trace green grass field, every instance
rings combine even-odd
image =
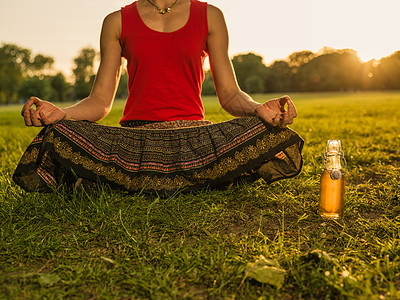
[[[53,194],[25,193],[11,181],[11,175],[22,153],[39,129],[24,127],[18,106],[0,107],[0,299],[293,299],[400,299],[400,96],[400,92],[365,92],[357,93],[291,94],[297,107],[298,117],[292,127],[305,139],[303,171],[293,179],[277,182],[269,186],[261,180],[251,184],[244,184],[225,191],[207,191],[191,194],[179,194],[167,199],[153,198],[141,195],[131,195],[102,186],[90,193],[67,194],[61,191]],[[324,221],[317,213],[319,190],[319,179],[323,169],[322,155],[328,139],[340,139],[348,162],[345,213],[341,221]],[[266,257],[265,275],[273,274],[266,284],[251,278],[246,268],[261,256]],[[207,118],[215,122],[230,118],[220,108],[215,98],[204,98]],[[117,101],[111,115],[101,122],[116,125],[123,109],[123,102]],[[256,100],[262,101],[277,95],[255,95]]]

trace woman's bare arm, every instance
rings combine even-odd
[[[208,5],[208,18],[209,34],[207,42],[209,53],[210,64],[219,101],[222,107],[228,112],[234,116],[247,116],[256,115],[269,124],[274,125],[285,126],[292,123],[297,114],[293,103],[288,96],[270,100],[263,104],[256,102],[247,94],[239,89],[236,78],[228,52],[229,44],[229,37],[224,17],[221,11],[212,5]],[[288,110],[284,109],[287,103]]]
[[[49,102],[33,97],[24,105],[22,112],[27,126],[41,126],[51,124],[63,119],[82,120],[97,121],[102,119],[110,112],[120,77],[121,61],[121,48],[120,44],[121,24],[121,13],[118,11],[107,16],[104,20],[101,32],[100,43],[101,60],[97,75],[90,95],[73,106],[61,109]],[[31,107],[36,105],[36,110]]]
[[[207,13],[208,17],[209,34],[207,42],[209,53],[210,64],[217,92],[218,98],[222,107],[231,114],[235,116],[254,115],[256,107],[261,104],[256,102],[239,88],[228,52],[229,42],[229,38],[227,28],[223,14],[219,9],[209,4]]]

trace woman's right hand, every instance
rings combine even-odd
[[[276,99],[272,99],[257,107],[255,112],[258,117],[273,126],[287,127],[289,125],[293,123],[293,119],[297,116],[297,112],[294,104],[291,100],[289,96],[284,96]],[[284,108],[287,104],[287,110]]]
[[[24,118],[26,126],[33,126],[38,127],[48,125],[64,119],[67,113],[60,108],[53,104],[49,102],[41,100],[36,97],[31,97],[22,108],[21,114]],[[35,108],[31,107],[35,105]]]

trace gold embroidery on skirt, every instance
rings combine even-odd
[[[31,152],[28,152],[26,151],[21,158],[20,163],[25,165],[35,161],[37,160],[39,152],[39,149],[37,148],[33,148]]]
[[[53,142],[55,150],[62,158],[67,159],[77,165],[81,165],[84,168],[100,176],[104,176],[109,181],[123,186],[129,190],[151,189],[160,190],[164,189],[169,190],[191,186],[209,180],[213,180],[226,174],[230,171],[234,170],[240,166],[246,164],[252,159],[258,158],[261,154],[278,145],[280,141],[289,139],[286,134],[293,135],[292,131],[287,130],[276,133],[270,133],[266,135],[261,139],[256,140],[255,145],[250,145],[235,153],[235,157],[228,157],[221,160],[218,164],[214,164],[213,167],[203,170],[192,177],[199,182],[192,182],[188,180],[183,176],[177,175],[172,178],[167,175],[158,175],[150,176],[141,174],[132,178],[128,175],[123,173],[119,170],[118,171],[113,167],[105,166],[100,163],[96,163],[89,158],[81,155],[78,151],[74,153],[72,148],[66,143],[61,141],[60,138],[54,138],[54,132],[49,133],[47,141]]]
[[[267,135],[262,139],[258,139],[254,145],[250,145],[235,153],[234,159],[229,157],[221,160],[219,164],[214,165],[214,167],[209,169],[204,170],[198,173],[193,176],[197,179],[206,180],[214,180],[219,177],[226,174],[228,171],[232,171],[241,165],[247,164],[250,160],[259,157],[263,153],[274,147],[278,144],[277,140],[286,139],[286,131],[283,131],[277,134],[271,133]],[[271,142],[275,140],[274,144]],[[269,141],[267,144],[267,139]]]

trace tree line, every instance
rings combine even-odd
[[[366,62],[361,61],[356,51],[351,49],[340,49],[324,48],[316,53],[309,51],[301,51],[293,53],[283,60],[277,60],[267,66],[263,61],[263,57],[254,53],[239,54],[233,57],[232,61],[236,74],[239,87],[248,93],[291,92],[342,91],[400,89],[400,50],[379,60],[373,60]],[[72,80],[67,80],[63,73],[54,71],[53,67],[54,61],[52,57],[41,54],[32,55],[31,50],[12,44],[3,44],[0,48],[0,103],[12,103],[23,102],[32,95],[55,102],[77,100],[88,96],[95,78],[95,65],[99,55],[94,48],[82,48],[73,61]],[[215,89],[211,73],[207,70],[203,86],[203,95],[215,95]],[[117,93],[117,98],[126,98],[128,93],[127,85],[128,77],[124,68]]]
[[[73,75],[71,80],[67,80],[64,74],[53,69],[54,60],[52,57],[41,54],[33,55],[30,49],[27,49],[14,44],[3,44],[0,48],[0,104],[6,104],[23,102],[31,96],[36,96],[40,98],[56,102],[71,101],[81,99],[88,96],[91,90],[95,77],[95,64],[99,56],[96,50],[90,47],[81,49],[73,61],[73,67],[72,71]],[[126,97],[128,92],[127,89],[127,73],[123,72],[117,93],[117,97]]]
[[[334,49],[325,47],[316,53],[309,51],[301,51],[293,53],[283,60],[277,60],[268,66],[263,63],[263,57],[253,53],[240,54],[233,57],[232,61],[236,74],[238,83],[241,89],[251,94],[258,93],[283,92],[305,92],[338,91],[377,90],[383,90],[400,89],[400,50],[379,60],[371,60],[367,62],[362,62],[357,52],[351,49]],[[215,94],[211,72],[207,72],[203,88],[203,94]]]

